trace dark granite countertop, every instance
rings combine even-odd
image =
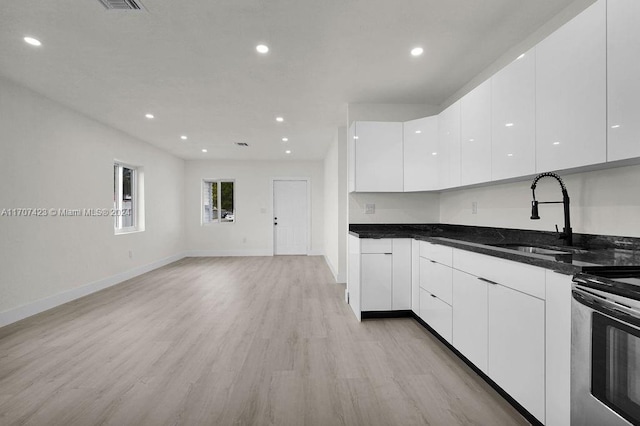
[[[573,274],[586,270],[597,275],[597,269],[621,266],[640,266],[640,238],[584,234],[574,234],[574,247],[563,247],[556,233],[552,232],[441,224],[350,224],[349,228],[350,234],[360,238],[410,238],[444,245],[541,267],[566,274]],[[528,253],[508,248],[491,246],[494,244],[519,244],[546,248],[569,252],[569,254],[552,255]]]

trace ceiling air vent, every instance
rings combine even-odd
[[[243,147],[247,147],[249,146],[248,143],[242,142],[236,142],[235,145]]]
[[[142,10],[143,8],[140,3],[133,0],[99,0],[107,10]]]

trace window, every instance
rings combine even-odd
[[[206,180],[203,183],[202,224],[217,223],[231,223],[235,222],[234,180]]]
[[[114,165],[114,225],[116,233],[132,232],[138,230],[138,212],[139,204],[138,199],[139,189],[139,180],[138,169],[134,167],[116,163]]]

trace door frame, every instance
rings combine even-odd
[[[306,255],[308,256],[311,251],[311,177],[272,177],[270,180],[270,214],[271,212],[270,225],[273,231],[270,233],[271,243],[270,245],[271,249],[271,256],[275,256],[275,228],[273,224],[275,210],[275,202],[274,198],[275,194],[274,186],[276,181],[305,181],[307,185],[307,238]]]

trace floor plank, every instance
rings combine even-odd
[[[196,424],[273,425],[504,425],[528,423],[492,389],[436,339],[412,319],[371,320],[359,323],[344,301],[344,285],[335,285],[322,257],[284,256],[236,258],[187,258],[105,290],[0,329],[0,425],[192,425]]]

